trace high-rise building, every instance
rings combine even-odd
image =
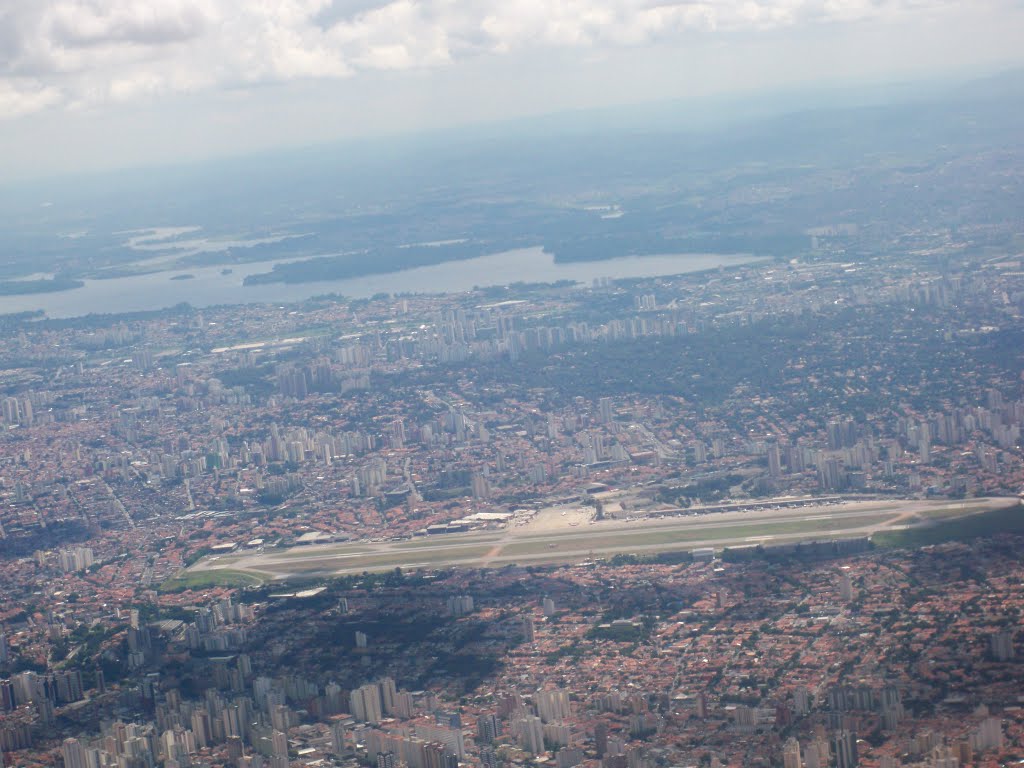
[[[970,736],[969,740],[971,749],[976,752],[983,752],[992,749],[998,749],[1002,747],[1004,742],[1001,720],[995,717],[987,717]]]
[[[852,601],[854,596],[852,581],[848,573],[844,571],[840,573],[839,580],[839,593],[841,601],[848,603]]]
[[[790,738],[785,744],[783,750],[783,762],[784,768],[803,768],[802,764],[801,749],[799,742],[794,738]]]
[[[500,722],[495,714],[484,714],[479,717],[477,723],[477,738],[480,743],[492,743],[496,739],[500,732]]]
[[[287,705],[279,704],[271,707],[271,721],[272,727],[278,731],[285,732],[291,727],[291,712]]]
[[[29,670],[15,675],[10,679],[13,685],[13,692],[15,703],[19,706],[29,703],[33,703],[38,701],[44,697],[44,690],[43,681],[36,672]]]
[[[523,621],[524,635],[526,642],[535,642],[535,623],[532,616],[526,616]]]
[[[526,716],[516,722],[518,734],[518,742],[521,749],[532,754],[539,754],[544,752],[543,727],[541,718],[534,716]]]
[[[603,721],[599,721],[594,728],[594,741],[596,754],[599,758],[604,756],[608,749],[608,727],[607,723]]]
[[[454,755],[461,760],[466,756],[462,731],[458,728],[449,728],[441,726],[416,725],[416,736],[426,741],[443,745],[447,753]]]
[[[82,744],[76,739],[72,738],[64,739],[62,746],[62,754],[65,768],[87,768],[86,757],[86,751]]]
[[[212,737],[211,725],[208,711],[203,707],[199,707],[192,712],[191,719],[191,727],[197,747],[200,749],[206,748],[211,743]]]
[[[1014,658],[1015,652],[1012,632],[1004,630],[990,635],[990,644],[993,657],[998,661],[1007,661]],[[0,659],[2,659],[2,649],[0,649]]]
[[[394,709],[393,714],[405,719],[409,719],[413,717],[417,710],[415,700],[412,694],[406,691],[396,693],[394,701]]]
[[[570,726],[564,723],[548,723],[543,726],[544,739],[546,743],[560,747],[570,745],[572,738],[572,730]]]
[[[275,729],[272,734],[272,751],[274,756],[288,757],[288,741],[286,733]]]
[[[357,720],[372,723],[378,723],[383,717],[380,689],[377,684],[366,684],[352,691],[350,695],[350,707],[351,713]]]
[[[810,691],[804,686],[798,686],[793,693],[793,704],[794,714],[801,716],[808,714],[810,710]]]
[[[473,498],[480,500],[485,500],[489,499],[491,494],[490,487],[487,477],[480,473],[474,473],[471,478],[471,490]]]
[[[903,718],[905,713],[901,697],[900,691],[897,687],[890,685],[885,687],[880,691],[879,696],[878,708],[881,713],[883,722],[883,727],[887,730],[894,731]]]
[[[830,490],[832,491],[845,489],[847,481],[847,474],[841,461],[836,458],[823,458],[818,464],[818,480],[820,487],[824,490]]]
[[[457,617],[466,615],[473,612],[474,606],[474,601],[472,596],[464,595],[449,597],[447,603],[448,612],[453,616]]]
[[[74,572],[84,570],[94,564],[94,558],[93,549],[86,547],[76,547],[58,551],[58,562],[62,570],[66,572]]]
[[[9,424],[16,424],[20,422],[21,416],[21,410],[19,402],[15,397],[8,397],[0,401],[0,411],[2,411],[4,421]]]
[[[707,695],[702,691],[697,694],[695,702],[695,714],[697,718],[704,719],[707,717],[708,707]]]
[[[935,747],[928,756],[928,764],[929,768],[960,768],[960,763],[959,759],[948,746],[942,746]]]
[[[350,741],[348,731],[344,723],[340,721],[336,721],[331,726],[331,735],[332,751],[335,756],[346,756],[350,754]]]
[[[244,757],[244,747],[241,738],[236,735],[229,735],[226,737],[227,753],[228,757],[232,764],[237,765],[239,760]]]
[[[390,715],[395,713],[397,693],[395,682],[391,677],[386,677],[379,680],[377,684],[380,691],[382,709],[384,713]]]
[[[966,766],[972,763],[974,755],[969,740],[962,740],[956,743],[956,753],[961,765]],[[893,768],[899,768],[897,766]]]
[[[399,418],[393,421],[391,427],[391,433],[392,447],[396,449],[400,449],[404,448],[406,440],[406,434],[403,420]]]
[[[707,453],[705,444],[699,441],[692,444],[692,448],[693,452],[694,462],[698,465],[704,464],[707,459]]]
[[[802,757],[804,762],[804,768],[825,768],[827,761],[827,755],[823,758],[821,752],[821,745],[817,742],[810,742],[803,751]]]
[[[779,478],[782,474],[781,452],[778,443],[771,443],[767,448],[767,458],[769,474],[772,478]]]
[[[535,693],[534,700],[537,712],[543,722],[547,723],[568,720],[571,716],[571,710],[568,692],[561,690],[540,690]]]
[[[857,738],[855,732],[845,729],[836,733],[833,738],[833,749],[836,761],[836,768],[855,768],[858,764]]]
[[[135,369],[141,372],[145,372],[151,370],[154,364],[154,357],[151,349],[147,347],[143,347],[135,352],[132,357],[132,362]]]

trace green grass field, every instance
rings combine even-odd
[[[395,548],[399,550],[403,550],[407,551],[419,549],[428,546],[437,546],[446,542],[444,536],[427,536],[429,537],[415,539],[396,543]],[[497,532],[492,534],[473,534],[473,543],[480,543],[497,542],[501,541],[503,537],[501,533]],[[456,545],[458,541],[453,541],[452,546]],[[456,534],[446,534],[450,537]]]
[[[314,548],[298,548],[288,551],[280,552],[269,549],[268,554],[273,553],[274,558],[290,558],[299,559],[313,556],[326,558],[362,554],[371,554],[380,551],[374,545],[361,542],[319,545]],[[409,552],[428,547],[436,547],[442,544],[447,544],[452,547],[458,547],[459,543],[451,540],[447,543],[444,537],[434,536],[391,543],[391,545],[396,552],[402,551]],[[497,542],[501,540],[501,533],[495,533],[491,535],[481,534],[474,534],[472,544],[483,544],[489,542]],[[226,561],[230,562],[235,555],[225,556]],[[464,542],[461,546],[469,546],[470,542]]]
[[[663,544],[667,546],[698,541],[725,540],[740,542],[748,538],[792,534],[808,534],[832,532],[844,525],[851,527],[871,526],[883,523],[894,518],[894,513],[859,517],[844,521],[840,518],[806,521],[800,521],[752,523],[748,525],[697,528],[690,530],[668,529],[653,531],[622,531],[614,534],[589,536],[576,539],[560,540],[556,537],[512,543],[502,548],[501,556],[539,554],[549,550],[556,552],[560,549],[574,550],[591,549],[598,551],[614,548],[626,551],[632,546],[655,547]],[[554,548],[548,546],[552,543],[556,544]]]
[[[159,591],[167,593],[183,591],[187,589],[199,589],[216,586],[235,587],[258,586],[264,583],[263,579],[250,572],[226,569],[205,571],[188,572],[165,581],[159,587]]]
[[[1004,508],[967,516],[941,520],[935,524],[910,529],[884,532],[874,535],[872,539],[876,546],[886,548],[909,548],[925,546],[952,541],[968,541],[978,538],[1006,533],[1017,534],[1024,534],[1024,506],[1015,503]]]
[[[930,520],[938,520],[952,518],[962,517],[973,514],[986,509],[988,505],[986,503],[970,500],[951,506],[941,506],[937,508],[918,512],[917,516],[923,519]]]
[[[325,549],[297,548],[291,551],[280,552],[273,550],[274,556],[280,558],[303,558],[308,557],[313,553],[319,554],[321,552],[333,555],[337,553],[346,554],[353,554],[368,553],[376,551],[367,546],[338,545]]]
[[[384,570],[398,566],[407,567],[412,557],[416,557],[416,562],[434,565],[441,565],[456,560],[483,558],[490,550],[491,546],[460,546],[419,553],[397,552],[356,557],[350,560],[327,556],[296,563],[267,564],[263,566],[267,572],[287,574],[292,573],[316,571],[331,572],[348,568],[355,570]],[[210,571],[207,573],[216,573],[219,571]]]

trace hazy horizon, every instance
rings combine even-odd
[[[602,110],[635,110],[670,102],[689,103],[695,111],[776,94],[821,94],[885,90],[886,86],[966,80],[1020,67],[1024,59],[1017,42],[1024,27],[1024,6],[1008,0],[988,0],[968,6],[951,2],[816,2],[788,0],[640,5],[594,1],[567,6],[412,3],[297,1],[240,9],[216,0],[172,0],[146,5],[127,0],[102,8],[83,2],[17,2],[0,15],[0,169],[7,183],[66,174],[186,163],[374,137],[404,137]]]

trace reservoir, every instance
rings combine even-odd
[[[120,313],[161,309],[185,302],[197,308],[226,304],[298,302],[317,295],[338,294],[353,298],[365,298],[380,293],[458,293],[478,287],[505,285],[516,282],[550,282],[569,280],[587,284],[598,278],[637,278],[680,274],[756,262],[762,259],[744,254],[690,254],[623,257],[599,261],[559,263],[539,246],[400,271],[341,280],[290,284],[280,283],[246,286],[242,282],[247,275],[268,272],[277,261],[197,267],[103,280],[85,280],[84,287],[60,292],[0,297],[0,314],[39,310],[56,319],[99,313]],[[180,279],[186,273],[191,279]]]

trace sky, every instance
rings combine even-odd
[[[1005,0],[1,0],[0,5],[0,181],[186,161],[363,136],[392,135],[571,110],[733,94],[739,98],[773,90],[979,75],[1024,65],[1024,1]]]

